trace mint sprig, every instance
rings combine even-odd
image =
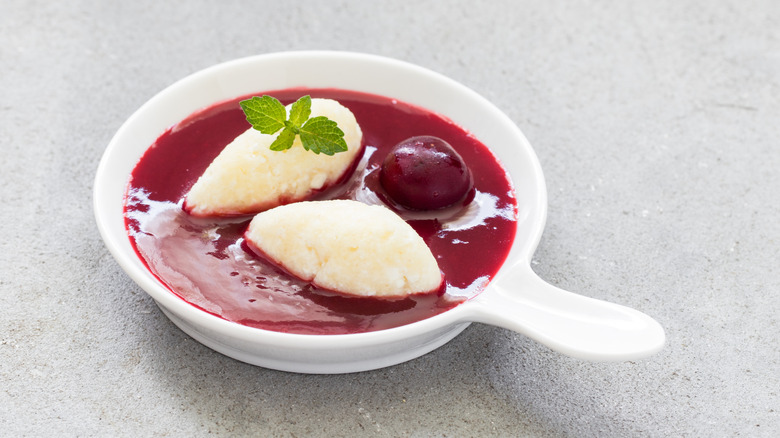
[[[302,97],[292,104],[288,118],[286,109],[278,99],[264,94],[261,98],[256,96],[249,99],[241,101],[240,105],[248,121],[253,128],[264,134],[274,134],[280,130],[282,131],[270,146],[270,150],[279,151],[289,149],[292,145],[296,136],[300,136],[301,142],[305,150],[332,156],[336,153],[347,151],[348,147],[344,139],[344,132],[338,127],[337,123],[324,116],[311,117],[311,97],[307,95]]]

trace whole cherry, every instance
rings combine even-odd
[[[383,161],[379,178],[382,186],[392,201],[407,208],[417,210],[433,210],[447,207],[463,199],[473,186],[473,180],[469,169],[461,157],[450,144],[440,138],[432,136],[417,136],[402,141],[393,147]]]

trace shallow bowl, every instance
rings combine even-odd
[[[202,70],[173,84],[149,100],[122,125],[109,144],[99,164],[94,185],[94,208],[98,227],[108,249],[125,272],[153,298],[165,315],[187,334],[216,351],[245,362],[274,369],[308,373],[338,373],[362,371],[392,365],[418,357],[448,342],[473,322],[493,324],[523,333],[564,354],[591,360],[629,360],[657,352],[664,343],[664,332],[654,320],[635,310],[563,291],[540,280],[530,268],[530,260],[544,229],[547,200],[543,174],[534,151],[517,126],[494,105],[470,89],[442,75],[405,62],[372,55],[341,52],[304,51],[261,55],[231,61]],[[123,206],[129,175],[146,149],[168,128],[198,110],[218,102],[256,92],[298,87],[347,89],[395,98],[443,115],[473,134],[493,151],[510,175],[518,204],[518,229],[507,259],[491,283],[478,296],[446,312],[412,324],[374,332],[340,335],[300,335],[261,330],[230,322],[200,310],[174,295],[144,266],[131,245],[124,223]]]

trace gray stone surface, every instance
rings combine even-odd
[[[477,436],[775,436],[780,428],[780,268],[780,3],[773,1],[448,1],[135,2],[3,0],[0,6],[0,220],[0,436]],[[351,375],[318,376],[283,373],[242,364],[205,348],[175,328],[111,258],[98,236],[91,210],[92,178],[102,152],[118,126],[148,98],[177,79],[212,64],[252,54],[297,49],[336,49],[374,53],[417,63],[463,82],[496,103],[523,129],[537,151],[546,174],[550,197],[548,226],[532,264],[541,277],[565,289],[637,308],[655,317],[667,330],[668,346],[652,358],[628,363],[588,363],[561,356],[517,334],[476,324],[441,349],[416,360],[387,369]]]

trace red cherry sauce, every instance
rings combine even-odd
[[[220,103],[198,112],[167,130],[144,154],[131,175],[125,205],[126,224],[130,240],[150,271],[176,295],[193,305],[224,319],[256,328],[297,334],[343,334],[381,330],[421,320],[443,312],[478,294],[501,266],[507,255],[515,234],[517,206],[507,174],[489,150],[475,138],[445,118],[420,108],[384,97],[336,89],[290,89],[255,94],[269,94],[288,104],[303,95],[335,99],[354,113],[363,133],[364,154],[355,171],[341,183],[315,195],[314,199],[356,199],[362,202],[382,204],[386,197],[377,179],[382,161],[393,146],[406,138],[430,134],[445,140],[457,150],[472,171],[475,187],[463,204],[429,213],[411,212],[389,205],[420,234],[435,256],[446,282],[440,293],[393,299],[360,298],[330,293],[291,276],[253,254],[242,236],[252,217],[203,219],[190,216],[182,208],[182,199],[192,185],[224,147],[249,127],[238,102],[248,96]]]

